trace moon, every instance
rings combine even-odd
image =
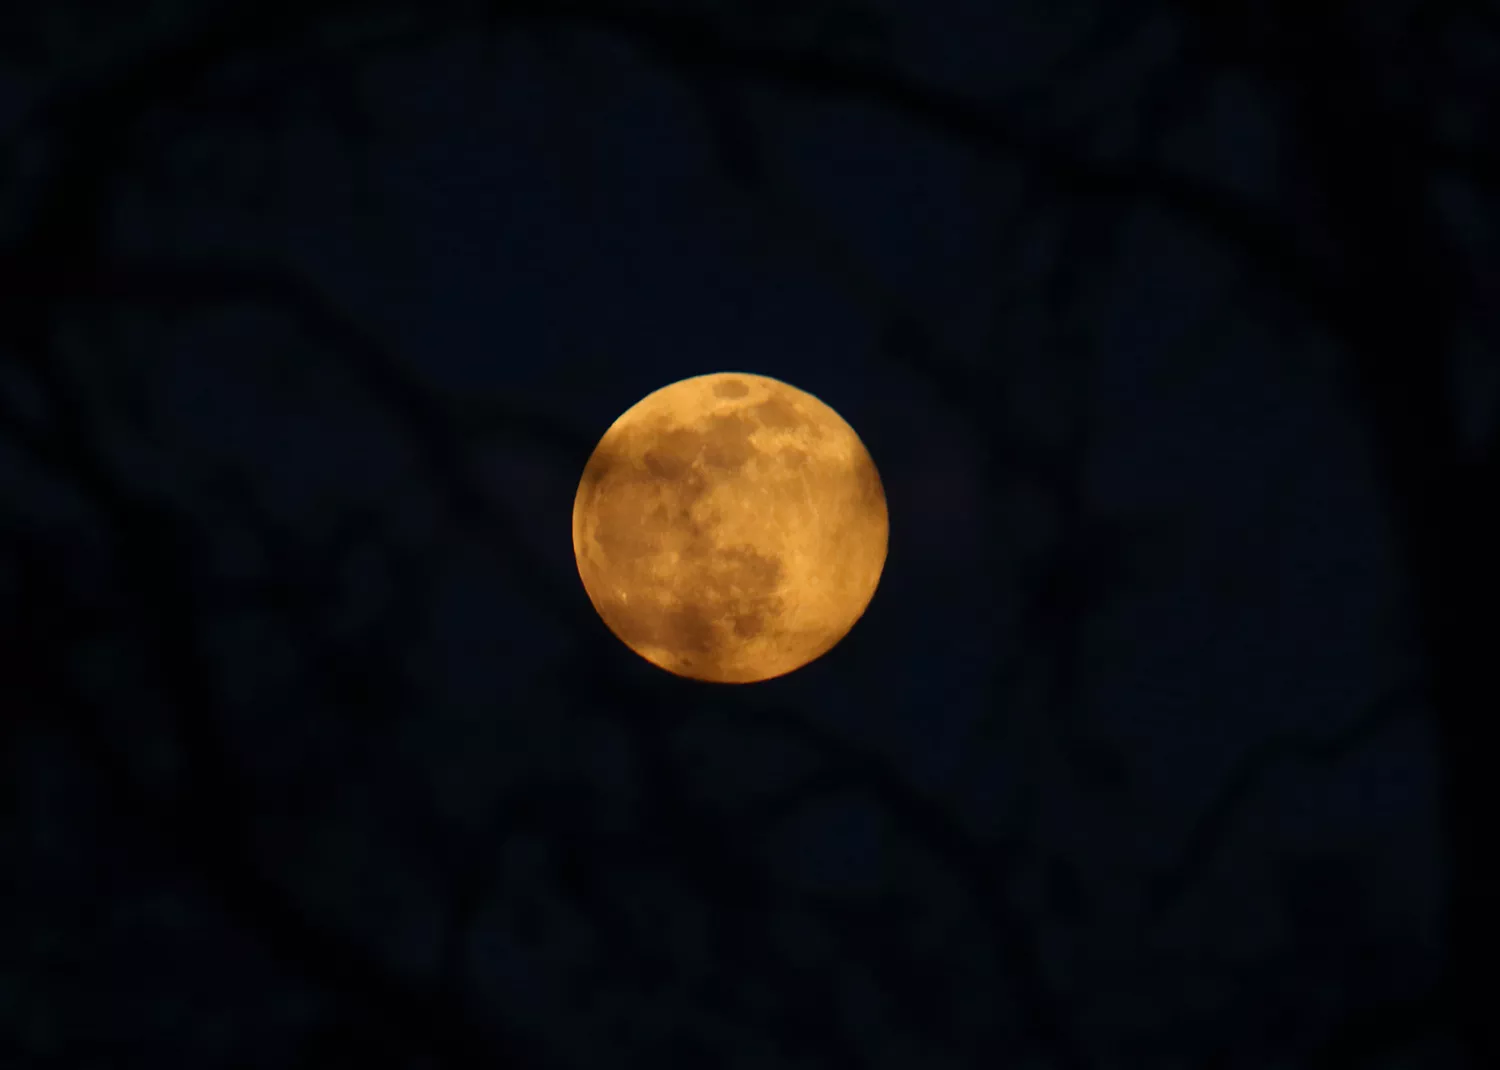
[[[814,396],[771,377],[729,372],[690,377],[657,390],[624,412],[604,434],[583,470],[573,509],[573,543],[578,570],[589,599],[608,628],[629,648],[652,664],[682,677],[720,683],[751,683],[778,677],[806,665],[838,644],[864,613],[876,591],[888,551],[888,517],[883,487],[874,462],[856,433],[832,408]]]

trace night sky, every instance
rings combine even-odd
[[[1464,902],[1483,902],[1460,847],[1478,818],[1453,726],[1475,723],[1494,627],[1497,442],[1493,151],[1500,13],[1485,3],[1145,4],[1129,18],[1080,3],[370,3],[150,3],[148,17],[62,0],[0,20],[0,1068],[851,1068],[1064,1070],[1480,1067],[1495,1033],[1473,1016]],[[821,397],[857,429],[882,473],[891,549],[875,600],[844,642],[807,668],[757,686],[713,687],[655,670],[608,634],[572,562],[570,509],[583,463],[615,417],[667,382],[716,370],[772,375]],[[1427,381],[1448,406],[1448,457],[1415,431]],[[1456,633],[1459,595],[1491,614]]]

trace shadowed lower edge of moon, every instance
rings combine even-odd
[[[726,617],[716,617],[707,607],[690,604],[656,606],[644,612],[628,609],[617,600],[595,605],[606,625],[627,647],[659,667],[682,677],[726,683],[749,683],[784,675],[817,659],[835,646],[848,631],[808,630],[767,630],[782,614],[781,597],[772,597],[761,603],[741,603]]]
[[[782,616],[780,596],[759,605],[743,605],[726,618],[716,616],[704,606],[691,604],[658,605],[644,611],[614,599],[595,599],[595,607],[607,627],[622,643],[644,659],[676,675],[709,682],[752,683],[784,675],[817,660],[843,640],[869,602],[841,629],[768,630],[768,626]]]
[[[878,473],[857,435],[831,408],[791,386],[758,376],[725,374],[672,384],[629,409],[604,436],[584,470],[574,507],[574,545],[580,575],[592,603],[611,632],[640,657],[675,675],[712,682],[749,683],[784,675],[822,656],[841,642],[868,607],[884,564],[887,519]],[[820,441],[831,433],[853,450],[853,470],[839,463],[836,476],[848,499],[842,519],[864,546],[866,566],[846,589],[822,592],[827,613],[812,627],[787,627],[799,591],[788,591],[785,560],[752,541],[721,542],[722,532],[696,522],[693,507],[716,486],[731,484],[753,458],[777,455],[751,442],[758,429],[790,429],[809,441]],[[682,565],[693,569],[692,584],[702,595],[690,598],[661,584],[646,582],[624,562],[661,552],[652,542],[667,535],[685,540]],[[706,412],[704,386],[711,385],[714,399],[746,399],[752,392],[743,380],[755,380],[760,401]],[[840,549],[829,539],[817,552],[833,568]],[[600,530],[609,527],[620,558],[612,562]],[[651,523],[639,514],[644,496],[656,495]],[[610,507],[624,500],[626,514],[610,517]],[[685,396],[673,406],[669,394],[681,388]],[[797,449],[798,465],[808,464],[806,454]],[[654,420],[645,413],[655,401]]]

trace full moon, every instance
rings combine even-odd
[[[817,659],[841,641],[868,607],[879,581],[888,549],[888,514],[878,470],[856,432],[820,399],[773,378],[741,373],[718,373],[685,379],[650,393],[616,420],[597,445],[582,474],[573,509],[573,544],[580,577],[592,604],[613,634],[644,659],[679,676],[720,683],[750,683],[781,676]]]

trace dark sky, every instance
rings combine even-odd
[[[934,132],[899,110],[734,72],[721,56],[680,71],[632,37],[556,23],[484,32],[436,8],[436,41],[396,46],[222,47],[226,58],[130,118],[130,154],[101,188],[112,224],[90,240],[123,298],[13,308],[0,351],[0,399],[55,432],[38,359],[63,368],[106,477],[37,469],[17,437],[0,436],[14,703],[0,751],[11,793],[0,813],[0,1067],[611,1066],[1065,1068],[1460,1066],[1445,1024],[1385,1037],[1368,1022],[1426,1002],[1443,965],[1438,778],[1405,577],[1339,348],[1232,248],[1132,200],[1073,198],[1043,162]],[[856,427],[880,467],[891,509],[891,550],[879,593],[848,639],[813,666],[760,686],[716,689],[657,673],[604,632],[572,568],[568,511],[587,452],[616,415],[666,382],[719,369],[771,374],[821,396]],[[1093,18],[1016,5],[891,3],[887,44],[865,46],[923,82],[1053,127],[1078,154],[1113,161],[1164,111],[1161,159],[1295,213],[1274,93],[1201,62],[1177,89],[1159,77],[1199,32],[1173,14],[1024,90],[1034,71]],[[85,127],[23,125],[38,101],[114,75],[107,32],[93,51],[65,37],[30,74],[0,48],[0,104],[11,155],[46,176]],[[52,186],[18,169],[5,234],[23,233]],[[163,42],[195,36],[164,15]],[[1340,1062],[1366,1044],[1386,1061]]]

